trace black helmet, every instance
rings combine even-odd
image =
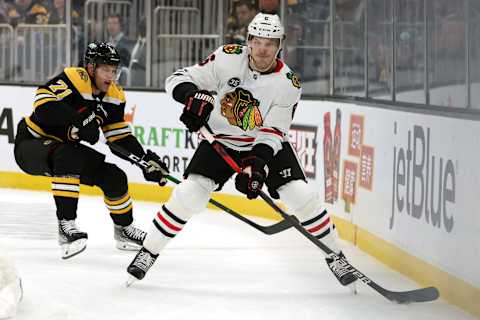
[[[89,63],[96,64],[120,65],[120,56],[116,48],[112,45],[108,43],[96,41],[88,44],[84,57],[84,61],[85,67]]]

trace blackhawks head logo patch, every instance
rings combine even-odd
[[[301,83],[299,77],[293,72],[291,71],[286,74],[287,78],[291,80],[293,86],[299,89],[301,87]]]
[[[223,45],[223,52],[227,54],[241,54],[243,50],[241,45],[233,44]]]
[[[227,93],[221,100],[221,113],[228,121],[230,125],[234,125],[239,127],[245,131],[252,130],[256,127],[260,126],[264,123],[259,108],[259,101],[253,97],[253,95],[248,91],[241,88],[236,88],[235,91]]]

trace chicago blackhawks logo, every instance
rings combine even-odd
[[[235,91],[227,93],[221,100],[221,113],[228,121],[230,125],[234,125],[239,127],[245,131],[252,130],[257,126],[260,126],[264,123],[259,109],[259,101],[253,97],[253,95],[248,91],[241,88],[236,88]]]
[[[231,44],[223,46],[223,52],[227,54],[241,54],[242,52],[242,47],[243,46],[234,44]]]
[[[292,81],[292,85],[297,88],[300,88],[301,86],[300,80],[298,76],[293,72],[291,71],[286,74],[287,78],[291,80]]]

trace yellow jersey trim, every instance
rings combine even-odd
[[[32,121],[31,121],[29,117],[26,117],[25,120],[27,125],[29,129],[33,131],[39,135],[43,137],[52,139],[58,141],[63,142],[63,140],[55,136],[47,134],[37,125]]]

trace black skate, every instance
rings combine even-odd
[[[139,250],[142,246],[147,233],[136,227],[132,224],[126,226],[114,225],[114,238],[116,241],[116,247],[121,250],[134,251]]]
[[[127,268],[127,272],[130,274],[130,278],[127,281],[127,287],[137,280],[142,280],[145,276],[147,272],[151,267],[154,263],[158,256],[151,253],[146,249],[142,247],[133,260]]]
[[[339,254],[332,254],[325,259],[329,268],[335,276],[340,283],[344,286],[349,286],[354,283],[358,278],[353,274],[353,270],[349,269],[347,264],[343,260],[347,261],[344,255],[341,251]],[[354,288],[351,289],[355,292]]]
[[[80,231],[77,227],[74,220],[67,220],[63,219],[58,221],[59,233],[59,238],[58,240],[62,250],[62,259],[67,259],[77,255],[82,252],[86,249],[86,242],[88,238],[87,233]]]

